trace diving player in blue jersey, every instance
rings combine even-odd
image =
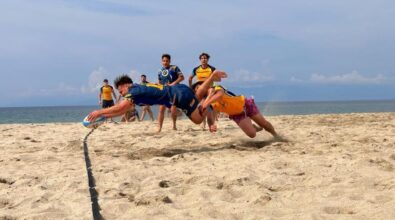
[[[187,86],[183,84],[179,84],[172,86],[168,86],[153,84],[140,85],[134,84],[130,77],[126,75],[119,76],[114,83],[115,87],[124,98],[123,100],[113,107],[104,109],[96,110],[90,113],[88,117],[88,121],[92,121],[101,116],[110,117],[118,116],[123,114],[134,104],[143,106],[146,105],[163,105],[167,107],[173,107],[182,109],[191,121],[197,124],[201,123],[208,112],[199,107],[199,103],[202,99],[207,91],[214,81],[221,81],[222,78],[227,78],[227,73],[217,70],[202,84],[196,92],[196,94]]]
[[[158,84],[163,85],[169,86],[173,86],[179,84],[184,78],[183,74],[177,65],[170,65],[171,60],[171,56],[168,54],[163,54],[161,58],[162,66],[163,67],[159,70],[158,77]],[[159,123],[158,132],[160,132],[161,131],[164,119],[164,116],[166,108],[163,104],[159,107],[158,118],[158,125]],[[177,112],[177,108],[174,106],[170,109],[173,122],[173,130],[177,130],[176,126]]]

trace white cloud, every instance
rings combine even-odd
[[[57,88],[55,88],[55,92],[68,95],[77,95],[81,93],[81,90],[77,87],[70,85],[67,84],[63,82],[62,82],[58,84]]]
[[[242,85],[247,84],[252,86],[267,82],[272,81],[274,80],[274,76],[270,74],[261,73],[257,72],[253,72],[243,69],[239,69],[241,70],[238,70],[228,74],[228,79],[225,80],[231,83],[237,83],[238,85]]]
[[[111,75],[102,67],[100,67],[97,69],[92,71],[89,76],[88,79],[88,84],[86,85],[81,86],[80,91],[82,93],[94,93],[98,91],[102,85],[103,84],[103,80],[107,78],[110,82]]]
[[[103,84],[103,80],[107,78],[112,85],[112,80],[116,78],[119,74],[115,75],[110,73],[103,67],[98,67],[100,68],[94,70],[90,73],[86,84],[80,86],[72,85],[68,84],[64,82],[59,82],[55,87],[47,88],[43,88],[39,89],[39,95],[44,97],[51,96],[77,95],[86,94],[94,94],[98,93],[99,89]],[[24,93],[18,93],[19,97],[23,97],[27,98],[29,97],[36,96],[36,90],[30,89],[23,92]],[[134,80],[140,80],[140,75],[139,71],[133,69],[126,73],[128,75]]]
[[[229,81],[235,85],[255,86],[272,81],[279,82],[282,77],[289,78],[287,73],[303,72],[307,69],[323,69],[327,67],[328,62],[333,63],[335,73],[339,73],[339,68],[362,68],[368,61],[379,72],[394,74],[391,52],[395,45],[393,39],[395,35],[393,10],[395,2],[386,1],[373,1],[361,3],[355,0],[347,1],[260,1],[256,0],[234,1],[230,4],[226,1],[190,1],[186,4],[180,0],[172,1],[165,5],[158,1],[127,1],[121,0],[81,1],[47,0],[34,1],[24,0],[0,1],[0,28],[6,30],[2,35],[0,43],[2,74],[10,75],[0,93],[7,99],[13,99],[20,91],[12,92],[11,85],[20,78],[26,78],[23,88],[33,88],[24,93],[34,98],[39,88],[47,88],[41,92],[51,95],[56,91],[60,94],[80,93],[89,96],[97,93],[104,77],[112,82],[115,76],[108,73],[101,67],[90,73],[80,73],[98,64],[105,64],[109,71],[115,71],[133,62],[136,68],[143,70],[153,81],[159,55],[164,52],[169,52],[180,61],[175,61],[184,70],[185,66],[191,69],[195,63],[197,54],[201,51],[207,51],[214,56],[213,64],[217,67],[235,69],[245,66],[258,72],[245,70],[235,71],[224,83]],[[305,73],[289,79],[293,83],[386,84],[395,80],[387,75],[362,75],[358,73],[338,74]],[[194,33],[203,23],[205,31],[198,34],[189,34],[187,38],[185,33]],[[36,77],[36,73],[45,80],[33,84],[30,79]],[[275,61],[271,72],[266,69],[270,59]],[[138,72],[129,72],[135,82],[139,80]],[[171,24],[171,34],[166,38],[161,33],[169,33],[169,28],[167,24]],[[58,70],[58,78],[54,77],[54,69]],[[61,82],[66,74],[69,81]],[[208,16],[201,16],[202,9]],[[353,67],[357,60],[360,65]],[[296,58],[294,54],[302,54]]]
[[[292,76],[290,80],[291,83],[303,83],[304,81],[304,80],[297,78],[293,76]]]
[[[302,84],[302,83],[325,84],[351,85],[374,85],[395,84],[395,78],[383,74],[371,75],[370,76],[361,74],[355,70],[350,73],[342,74],[334,74],[328,75],[320,74],[316,73],[311,75],[308,79],[292,76],[289,80],[290,83]]]
[[[89,76],[88,79],[88,85],[85,85],[81,86],[80,91],[83,93],[95,93],[99,90],[103,83],[103,79],[108,79],[110,84],[110,86],[113,82],[113,81],[118,75],[125,74],[131,77],[133,81],[137,83],[139,81],[141,73],[137,70],[133,69],[125,73],[121,73],[117,74],[109,73],[105,68],[101,67],[97,69],[92,71]]]
[[[388,78],[387,78],[381,74],[379,74],[375,76],[365,76],[361,74],[360,74],[355,70],[350,73],[339,75],[326,76],[322,74],[312,74],[310,78],[310,81],[314,83],[336,84],[381,84],[386,82],[390,79]]]

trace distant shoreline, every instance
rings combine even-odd
[[[326,102],[322,101],[318,102],[255,102],[264,116],[291,115],[333,114],[354,113],[372,113],[395,112],[395,100],[375,100],[369,101],[356,100],[352,101],[330,101]],[[47,107],[16,107],[0,108],[0,124],[12,124],[45,123],[80,122],[87,114],[100,107],[96,106],[49,106]],[[156,117],[158,110],[158,106],[151,106],[155,116]],[[140,114],[141,116],[141,109],[137,108]]]
[[[301,114],[293,114],[271,115],[265,115],[265,117],[269,119],[272,118],[290,117],[307,118],[318,117],[316,116],[323,117],[330,117],[335,116],[344,117],[357,115],[366,116],[377,114],[388,114],[395,113],[395,111],[390,111],[392,112],[386,111],[388,112],[360,112],[338,113],[323,113]],[[81,121],[72,121],[50,122],[19,122],[11,123],[0,123],[1,126],[10,125],[52,125],[66,125],[81,124],[82,127],[82,118]],[[177,119],[177,121],[182,121],[182,123],[189,123],[194,124],[187,117],[183,115],[181,118]],[[147,119],[142,122],[137,121],[131,122],[129,122],[129,124],[134,124],[150,122]],[[111,123],[114,124],[128,124],[124,122],[121,122],[118,120],[120,117],[115,118],[116,123]],[[225,119],[220,119],[220,121],[222,120],[226,120],[224,121],[231,120],[226,117]],[[169,121],[171,119],[167,117],[166,116],[165,121]],[[155,119],[155,121],[151,123],[153,124],[157,121]]]

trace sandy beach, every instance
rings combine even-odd
[[[362,114],[346,114],[267,117],[277,130],[288,142],[274,141],[268,133],[262,131],[253,140],[244,135],[232,121],[221,119],[218,124],[218,132],[214,134],[204,131],[198,126],[185,119],[178,121],[178,131],[171,130],[170,120],[166,118],[162,134],[155,133],[156,126],[149,121],[123,124],[106,123],[92,132],[78,123],[26,124],[0,124],[0,219],[92,219],[92,207],[84,149],[84,137],[86,142],[100,210],[100,215],[106,219],[395,219],[395,113],[368,113]]]

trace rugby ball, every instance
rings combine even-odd
[[[89,121],[87,120],[88,116],[87,116],[83,119],[82,123],[85,127],[90,128],[96,128],[100,125],[105,122],[106,118],[104,117],[99,117],[97,118],[93,121]]]

